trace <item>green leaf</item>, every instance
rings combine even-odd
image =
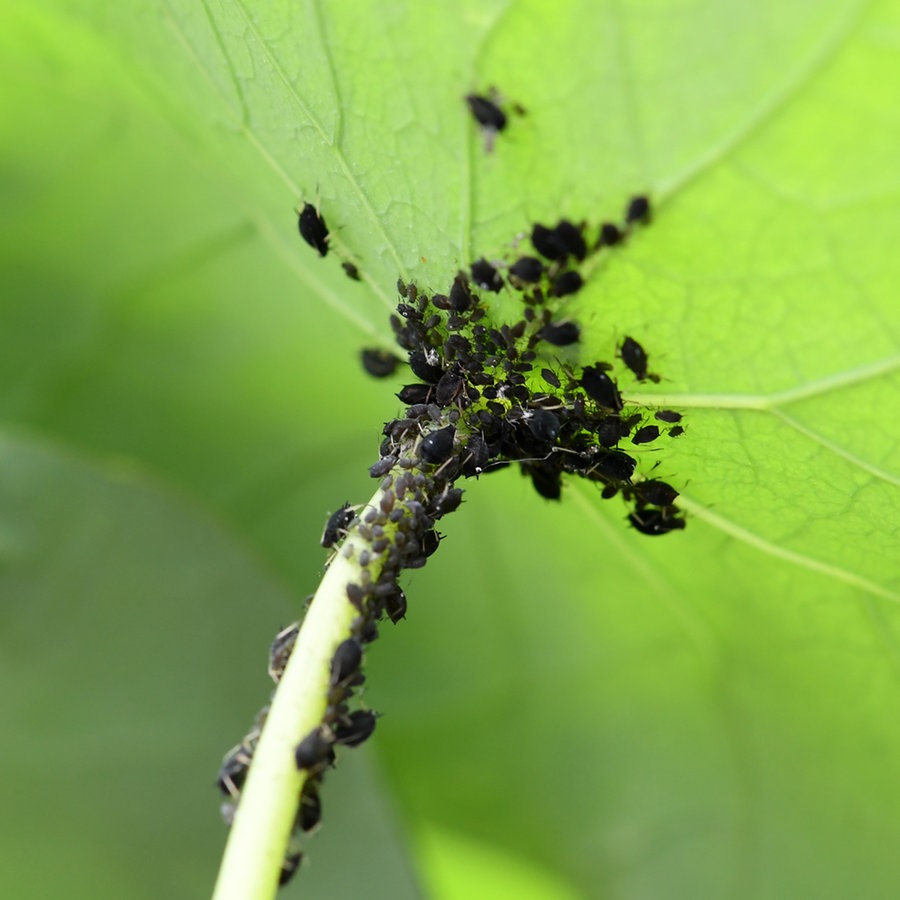
[[[440,553],[409,579],[410,615],[369,653],[367,702],[386,713],[372,742],[327,778],[324,825],[292,890],[312,896],[416,894],[414,869],[436,896],[497,896],[471,880],[481,859],[512,886],[532,872],[536,892],[603,897],[895,897],[900,880],[894,849],[900,836],[898,689],[898,335],[897,18],[888,2],[713,4],[465,3],[454,6],[122,2],[110,8],[83,0],[7,11],[0,47],[6,90],[0,117],[4,298],[0,301],[2,640],[7,684],[23,686],[9,710],[1,765],[8,772],[4,893],[20,896],[35,874],[67,896],[196,896],[211,885],[222,837],[212,782],[220,758],[266,701],[266,645],[314,587],[324,562],[317,541],[327,511],[369,495],[381,424],[399,411],[391,388],[366,379],[355,360],[359,346],[386,341],[397,276],[439,290],[476,255],[512,255],[511,242],[535,220],[618,218],[628,195],[647,190],[657,203],[653,224],[602,261],[568,310],[584,327],[582,363],[611,358],[625,334],[642,341],[663,381],[650,387],[622,379],[627,395],[685,411],[686,434],[642,455],[642,466],[678,486],[692,515],[686,532],[651,541],[625,528],[623,508],[573,484],[559,506],[544,502],[513,470],[471,484]],[[525,107],[486,156],[461,98],[492,84]],[[298,239],[294,208],[318,201],[334,235],[324,261]],[[365,281],[349,282],[337,259],[353,259]]]

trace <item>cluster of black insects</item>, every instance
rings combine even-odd
[[[296,765],[307,772],[281,874],[282,885],[296,872],[301,860],[300,838],[317,828],[321,815],[320,788],[325,772],[335,763],[335,746],[357,747],[373,733],[378,717],[367,707],[350,708],[355,691],[366,680],[361,671],[365,646],[377,638],[379,621],[399,622],[407,612],[407,599],[397,580],[403,569],[421,568],[440,543],[437,521],[460,506],[463,493],[454,483],[517,463],[542,497],[555,501],[561,498],[564,476],[577,476],[599,484],[601,498],[622,497],[631,507],[627,521],[642,534],[658,536],[686,526],[674,503],[678,492],[663,480],[634,478],[637,460],[620,446],[627,441],[636,446],[683,433],[680,414],[672,410],[645,411],[625,404],[613,375],[614,364],[600,361],[577,370],[553,357],[581,339],[578,323],[552,313],[557,300],[579,291],[584,283],[578,267],[591,255],[625,242],[635,228],[650,221],[650,203],[641,196],[631,199],[622,224],[603,223],[589,241],[587,225],[561,220],[554,226],[534,225],[529,238],[537,255],[521,255],[509,264],[480,259],[456,275],[446,294],[421,292],[415,284],[398,283],[400,301],[391,322],[397,343],[407,352],[409,367],[418,380],[404,385],[396,396],[405,404],[404,414],[384,426],[379,460],[369,468],[372,477],[382,479],[376,502],[363,508],[343,504],[327,521],[321,545],[355,558],[360,575],[345,591],[356,612],[349,637],[335,648],[331,662],[327,704],[323,720],[295,748]],[[244,740],[225,757],[217,783],[227,798],[222,810],[227,821],[232,818],[267,712],[265,708]],[[521,321],[496,327],[488,324],[485,297],[510,288],[522,297]],[[299,216],[299,233],[324,257],[328,249],[328,231],[322,216],[308,203]],[[625,336],[617,353],[637,381],[659,379],[648,368],[648,355],[636,340]],[[275,635],[268,672],[279,682],[300,628],[297,622]],[[361,353],[364,369],[376,378],[392,375],[403,362],[389,351],[368,348]]]
[[[636,227],[651,221],[648,198],[632,197],[622,223],[603,222],[598,229],[561,219],[554,227],[535,223],[529,237],[537,255],[521,255],[511,262],[479,260],[456,275],[446,294],[422,292],[416,285],[398,282],[399,304],[390,324],[416,381],[404,385],[397,395],[406,407],[403,415],[385,424],[379,459],[369,470],[381,482],[375,500],[366,507],[341,506],[326,522],[321,544],[355,560],[359,578],[346,586],[347,599],[357,611],[348,637],[333,650],[324,718],[294,749],[296,766],[306,774],[291,835],[282,866],[280,884],[286,883],[301,865],[301,840],[318,826],[321,816],[320,789],[325,772],[335,764],[335,746],[357,747],[374,732],[378,716],[365,706],[350,707],[363,681],[364,648],[376,638],[380,621],[398,622],[406,616],[407,597],[397,581],[403,570],[423,567],[442,539],[436,523],[459,507],[463,493],[455,482],[518,464],[544,499],[559,500],[565,476],[581,477],[598,485],[601,498],[621,497],[630,507],[628,523],[640,533],[657,537],[686,526],[674,503],[679,492],[665,481],[634,477],[637,461],[621,444],[637,446],[684,433],[679,412],[664,409],[651,412],[624,403],[610,362],[599,361],[579,369],[560,360],[580,338],[579,324],[554,312],[559,300],[580,291],[584,283],[579,266],[592,255],[625,242]],[[242,742],[226,755],[217,784],[226,797],[222,815],[231,822],[269,707],[265,707]],[[464,100],[483,133],[488,153],[508,120],[493,96],[468,95]],[[323,257],[329,252],[330,234],[319,209],[306,202],[298,217],[299,235]],[[493,326],[487,316],[486,297],[510,289],[522,298],[522,317],[516,324]],[[270,649],[269,674],[278,684],[299,634],[300,622],[278,632]],[[637,381],[660,379],[648,369],[648,355],[638,341],[625,336],[616,352]],[[403,362],[390,351],[374,348],[362,350],[363,368],[374,377],[391,376]],[[355,263],[341,263],[349,278],[360,279]]]

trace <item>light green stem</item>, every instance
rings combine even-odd
[[[321,724],[327,703],[331,659],[338,644],[351,635],[351,623],[359,614],[347,598],[346,586],[360,580],[361,569],[357,561],[358,553],[367,545],[357,533],[351,531],[327,570],[305,616],[294,647],[276,691],[245,781],[225,850],[212,900],[270,900],[276,894],[282,861],[297,813],[300,793],[307,773],[297,769],[293,749],[308,733]],[[368,567],[373,579],[379,576],[380,565],[377,556]],[[380,489],[370,502],[377,507],[381,496]]]

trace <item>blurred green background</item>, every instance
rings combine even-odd
[[[629,195],[646,189],[658,204],[655,223],[602,266],[568,310],[584,324],[583,362],[609,357],[625,333],[639,338],[665,379],[651,391],[686,413],[687,434],[641,462],[682,489],[692,516],[687,530],[653,542],[624,527],[624,508],[572,484],[560,505],[544,502],[514,470],[467,485],[466,504],[445,524],[442,551],[406,580],[411,613],[368,651],[366,702],[384,713],[373,741],[344,758],[324,786],[324,826],[288,896],[486,898],[894,898],[900,889],[900,693],[897,392],[900,387],[898,112],[900,17],[896,3],[822,2],[510,2],[341,4],[53,0],[30,6],[2,2],[0,129],[0,629],[3,897],[199,897],[210,893],[225,835],[213,784],[222,754],[241,737],[268,696],[267,645],[315,587],[325,557],[317,542],[328,511],[368,498],[382,423],[399,412],[393,386],[368,380],[356,361],[360,346],[386,341],[397,275],[437,290],[476,255],[500,256],[533,220],[617,218]],[[486,157],[460,98],[492,84],[526,108]],[[322,261],[297,238],[294,206],[319,197],[337,249]],[[366,281],[348,281],[336,253],[357,261]]]

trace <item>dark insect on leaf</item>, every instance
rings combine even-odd
[[[581,380],[581,385],[589,396],[602,407],[618,411],[623,408],[623,403],[615,382],[599,365],[584,367]]]
[[[507,124],[507,118],[505,114],[492,100],[480,95],[470,94],[464,98],[473,116],[480,126],[492,129],[498,132],[503,131]]]
[[[648,357],[646,352],[642,346],[635,340],[629,336],[626,336],[621,346],[620,351],[623,361],[639,380],[643,380],[648,377],[647,373]]]
[[[556,346],[566,346],[577,342],[580,337],[580,327],[574,322],[569,321],[558,323],[549,323],[543,326],[539,333],[540,338],[545,341]]]
[[[370,375],[377,378],[385,378],[393,374],[401,361],[391,352],[378,348],[364,348],[361,352],[361,360],[364,370]]]
[[[412,351],[409,356],[409,365],[415,375],[422,380],[431,384],[435,384],[440,380],[444,373],[443,368],[439,365],[434,365],[429,362],[423,351]]]
[[[556,388],[560,388],[561,384],[560,380],[556,374],[551,370],[544,368],[541,371],[541,376],[545,382]]]
[[[527,420],[528,426],[535,438],[539,441],[547,443],[552,443],[558,437],[560,429],[560,422],[558,417],[551,411],[542,409],[536,409]]]
[[[427,403],[434,389],[432,385],[426,384],[415,383],[413,384],[405,385],[396,395],[403,403],[411,406]]]
[[[331,686],[336,685],[346,681],[357,673],[362,663],[362,648],[359,642],[353,638],[349,638],[338,645],[332,658],[331,665]]]
[[[671,506],[678,495],[678,491],[665,482],[657,480],[647,480],[633,485],[633,491],[642,503],[663,507]]]
[[[684,428],[680,425],[675,425],[670,429],[668,433],[670,437],[675,437],[679,436],[684,433]]]
[[[321,803],[319,793],[319,780],[315,778],[307,778],[301,793],[297,822],[301,830],[308,833],[317,827],[321,819]]]
[[[636,460],[623,452],[615,450],[611,450],[596,454],[591,459],[587,475],[598,475],[611,481],[627,482],[633,474],[636,464]]]
[[[646,425],[637,430],[632,438],[632,443],[637,445],[651,442],[659,437],[659,427],[655,425]]]
[[[631,427],[630,423],[624,421],[617,415],[610,415],[604,417],[600,422],[596,430],[598,441],[603,447],[612,447],[629,435]]]
[[[435,388],[435,402],[440,406],[446,406],[454,401],[461,393],[465,385],[465,379],[461,371],[457,368],[454,368],[442,375]]]
[[[368,710],[356,710],[334,727],[335,742],[350,747],[358,746],[370,737],[375,729],[377,719],[375,714]]]
[[[299,630],[299,623],[295,623],[281,630],[275,637],[271,645],[268,671],[270,676],[276,683],[280,681],[289,658],[293,650]]]
[[[421,555],[426,558],[430,557],[438,548],[442,536],[434,529],[429,529],[422,534],[421,545]]]
[[[344,271],[351,280],[358,281],[360,280],[360,275],[357,266],[351,262],[346,261],[341,264]]]
[[[311,731],[295,748],[295,761],[298,769],[311,769],[323,763],[332,761],[334,757],[332,743],[325,735],[323,729],[319,726]]]
[[[477,477],[483,470],[488,463],[490,456],[489,448],[481,435],[475,434],[468,438],[462,458],[462,473],[467,477]]]
[[[328,251],[328,241],[329,233],[324,218],[320,216],[315,207],[311,203],[306,203],[299,214],[298,223],[299,232],[304,241],[317,250],[321,257],[325,257]]]
[[[628,225],[639,223],[646,224],[650,222],[651,218],[651,211],[649,199],[643,195],[639,195],[632,198],[627,206],[625,218]]]
[[[530,475],[533,485],[538,494],[548,500],[559,500],[561,496],[561,473],[555,468],[538,464],[522,464],[523,473]]]
[[[553,281],[551,291],[552,295],[559,297],[570,295],[580,290],[583,285],[583,280],[580,274],[576,271],[572,270],[559,274]]]
[[[453,452],[453,443],[456,430],[454,426],[450,426],[433,432],[424,437],[420,445],[420,456],[426,463],[438,464],[446,461]]]
[[[225,797],[238,797],[246,778],[253,752],[252,748],[243,743],[232,749],[225,758],[219,771],[216,784]]]
[[[665,507],[661,509],[640,509],[629,514],[628,519],[630,525],[643,534],[654,536],[666,534],[674,530],[684,529],[686,524],[684,519],[677,517],[674,507]]]
[[[450,309],[456,312],[463,312],[467,311],[472,307],[474,300],[470,291],[467,280],[464,273],[460,272],[455,278],[449,294],[449,301]]]
[[[301,865],[303,857],[303,853],[299,851],[286,856],[283,860],[279,876],[279,886],[284,886],[292,879]]]
[[[476,285],[486,290],[493,292],[499,292],[502,286],[502,279],[495,267],[485,259],[481,258],[471,265],[471,276]]]
[[[327,548],[332,546],[335,542],[346,534],[346,529],[355,516],[355,514],[348,501],[331,515],[327,521],[321,539],[321,546]]]
[[[599,237],[599,245],[604,246],[613,246],[621,242],[623,235],[619,227],[612,223],[606,222],[601,225]]]
[[[570,221],[564,219],[559,222],[554,230],[555,239],[559,246],[565,249],[566,253],[573,256],[579,261],[583,261],[587,252],[586,244],[580,229]]]
[[[397,587],[395,591],[387,595],[384,599],[384,606],[386,614],[393,624],[397,624],[401,619],[405,618],[407,610],[407,599],[403,590]]]
[[[454,488],[448,488],[442,495],[434,500],[431,507],[431,515],[435,518],[439,518],[456,510],[461,503],[463,494],[462,489]]]
[[[682,418],[682,414],[672,410],[660,410],[655,413],[655,418],[661,421],[669,423],[675,423],[680,422]]]
[[[558,261],[564,261],[568,255],[569,251],[559,240],[554,229],[549,228],[537,222],[533,227],[531,237],[532,244],[541,255],[548,259]]]
[[[523,256],[509,267],[509,275],[525,283],[535,283],[540,280],[544,270],[543,264],[538,258],[530,256]]]

